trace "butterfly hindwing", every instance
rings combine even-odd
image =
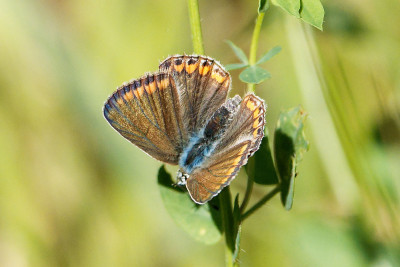
[[[226,100],[230,87],[231,79],[229,73],[217,62],[210,58],[202,56],[193,56],[182,55],[178,56],[173,56],[168,58],[161,63],[159,67],[160,71],[165,71],[171,74],[175,80],[181,104],[185,107],[182,114],[184,126],[190,132],[198,132],[212,115]]]
[[[249,156],[252,156],[258,149],[260,145],[262,139],[264,135],[265,115],[265,106],[264,101],[252,93],[250,93],[245,96],[240,105],[238,111],[234,117],[232,122],[226,130],[226,134],[221,140],[216,149],[218,151],[230,146],[239,140],[250,140],[251,142],[250,152]]]
[[[237,174],[240,168],[247,163],[247,159],[258,149],[264,134],[265,114],[265,107],[263,101],[253,94],[247,94],[241,103],[231,122],[225,131],[224,135],[220,140],[212,155],[204,163],[202,167],[195,170],[191,173],[187,181],[187,188],[193,200],[199,204],[203,204],[219,193],[224,187],[228,185]]]
[[[146,153],[160,161],[172,164],[177,164],[179,156],[187,139],[188,134],[182,124],[181,111],[181,107],[177,90],[173,78],[169,74],[160,72],[155,74],[148,75],[120,87],[110,97],[106,102],[104,106],[104,116],[114,129],[118,131],[121,135],[140,148]]]
[[[224,187],[228,185],[238,172],[241,166],[247,162],[247,158],[251,144],[251,142],[247,140],[228,149],[221,153],[211,156],[209,162],[209,166],[195,170],[188,179],[186,185],[190,195],[195,202],[201,204],[205,203],[220,192]]]

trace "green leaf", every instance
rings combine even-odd
[[[232,49],[238,58],[246,65],[248,65],[248,61],[247,57],[243,51],[242,49],[237,46],[232,42],[228,40],[226,40],[226,42]]]
[[[240,80],[246,83],[258,84],[267,79],[271,77],[270,73],[266,70],[260,67],[254,65],[248,67],[241,72],[239,76]]]
[[[235,237],[236,235],[236,233],[241,222],[241,217],[239,201],[239,194],[237,194],[235,198],[234,203],[233,212],[232,212],[234,224],[233,230]]]
[[[245,167],[247,173],[249,178],[252,179],[255,183],[265,185],[271,185],[278,184],[278,178],[275,169],[271,151],[269,144],[269,135],[267,130],[265,127],[265,135],[259,148],[255,154],[251,157]]]
[[[248,66],[247,64],[241,63],[235,63],[231,64],[225,65],[225,69],[228,71],[242,68]]]
[[[302,6],[301,5],[300,15],[302,19],[303,20],[308,23],[321,30],[323,29],[324,11],[323,5],[321,4],[320,0],[301,0]]]
[[[292,15],[298,18],[300,18],[300,14],[301,0],[275,0],[275,4],[279,6],[286,11]]]
[[[241,223],[238,227],[238,228],[235,240],[235,246],[233,254],[232,259],[233,262],[237,262],[239,258],[240,247],[241,235]]]
[[[259,4],[258,13],[264,13],[268,10],[269,6],[269,0],[259,0]]]
[[[166,172],[164,165],[160,167],[158,175],[158,182],[162,199],[166,209],[174,221],[185,231],[196,240],[206,244],[212,244],[217,243],[220,239],[222,234],[221,231],[222,228],[218,202],[211,200],[207,205],[198,205],[194,203],[186,192],[175,186],[170,174]]]
[[[234,239],[234,249],[232,262],[236,262],[238,258],[240,250],[241,232],[241,216],[239,202],[239,194],[237,194],[235,200],[234,199],[233,218],[234,222],[233,225],[233,234],[235,238]]]
[[[275,46],[259,59],[256,63],[256,65],[261,64],[267,61],[277,54],[281,51],[281,47],[279,46]]]
[[[324,17],[324,10],[320,0],[275,0],[274,3],[279,6],[290,14],[296,17],[296,18],[300,18],[304,21],[321,30],[322,30],[323,21]]]
[[[275,131],[274,146],[274,152],[277,169],[281,187],[281,200],[286,209],[290,210],[292,206],[294,193],[294,180],[297,174],[297,165],[301,160],[304,153],[308,150],[309,144],[305,137],[304,130],[304,123],[307,115],[300,106],[281,112]]]

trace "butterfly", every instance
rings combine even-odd
[[[180,166],[177,178],[177,185],[185,185],[193,201],[199,204],[204,204],[219,193],[224,187],[228,186],[239,170],[258,149],[264,135],[265,113],[264,101],[252,93],[247,93],[243,99],[237,95],[232,98],[227,99],[231,86],[231,78],[229,73],[215,60],[209,57],[193,55],[177,55],[166,58],[159,66],[159,71],[152,74],[147,74],[120,87],[105,102],[103,110],[104,116],[109,123],[118,133],[152,157],[162,162]]]

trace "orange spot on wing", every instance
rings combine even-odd
[[[220,83],[224,82],[226,78],[220,75],[218,72],[214,71],[213,71],[211,75],[211,78],[215,80],[217,80],[218,83]]]
[[[260,108],[259,108],[255,110],[253,114],[253,118],[255,118],[259,115],[260,111]]]
[[[186,65],[186,69],[185,67],[187,73],[190,74],[194,72],[198,67],[198,64],[190,64]]]
[[[203,66],[205,67],[201,66],[200,68],[202,69],[199,70],[199,74],[200,72],[202,76],[206,75],[210,70],[210,66]]]
[[[253,132],[253,136],[255,139],[258,135],[258,129],[255,129]]]
[[[248,100],[246,104],[247,108],[249,108],[252,112],[255,108],[255,103],[253,102],[254,101]]]
[[[153,83],[155,82],[151,83],[147,86],[145,86],[145,89],[148,94],[152,94],[156,89],[155,83]]]
[[[125,93],[124,98],[127,102],[128,101],[132,99],[133,98],[133,94],[132,91],[128,91],[130,92]]]
[[[150,93],[152,93],[156,90],[157,86],[156,88],[156,84],[157,83],[153,82],[149,84],[150,89]]]
[[[253,123],[253,128],[258,128],[258,127],[260,124],[258,120],[255,120]]]
[[[174,65],[174,69],[178,72],[180,72],[178,73],[182,72],[184,65],[183,63],[179,65]]]
[[[144,90],[143,86],[139,86],[141,87],[136,88],[136,90],[134,90],[134,93],[137,98],[141,98],[141,97],[143,94]]]

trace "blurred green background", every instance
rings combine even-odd
[[[102,115],[102,104],[117,86],[148,71],[156,71],[159,62],[169,55],[192,52],[190,31],[186,1],[92,1],[0,0],[0,266],[223,266],[223,242],[213,246],[206,246],[193,240],[174,223],[164,209],[158,189],[156,176],[160,163],[147,156],[112,130]],[[400,133],[400,2],[396,0],[339,0],[323,2],[326,13],[323,33],[310,27],[274,6],[267,12],[260,39],[259,55],[276,45],[282,46],[282,52],[264,65],[273,74],[271,79],[256,87],[256,92],[268,103],[267,126],[272,133],[281,110],[301,104],[309,114],[307,133],[311,146],[300,167],[293,210],[284,211],[278,196],[245,222],[242,231],[242,266],[400,266],[400,260]],[[199,0],[206,53],[225,64],[238,62],[224,40],[229,39],[248,52],[258,1],[243,0],[225,1]],[[237,79],[239,71],[233,71],[233,93],[244,94],[246,86]],[[242,174],[231,185],[233,192],[243,192],[246,182]],[[265,194],[270,188],[256,185],[253,195],[257,198]]]

